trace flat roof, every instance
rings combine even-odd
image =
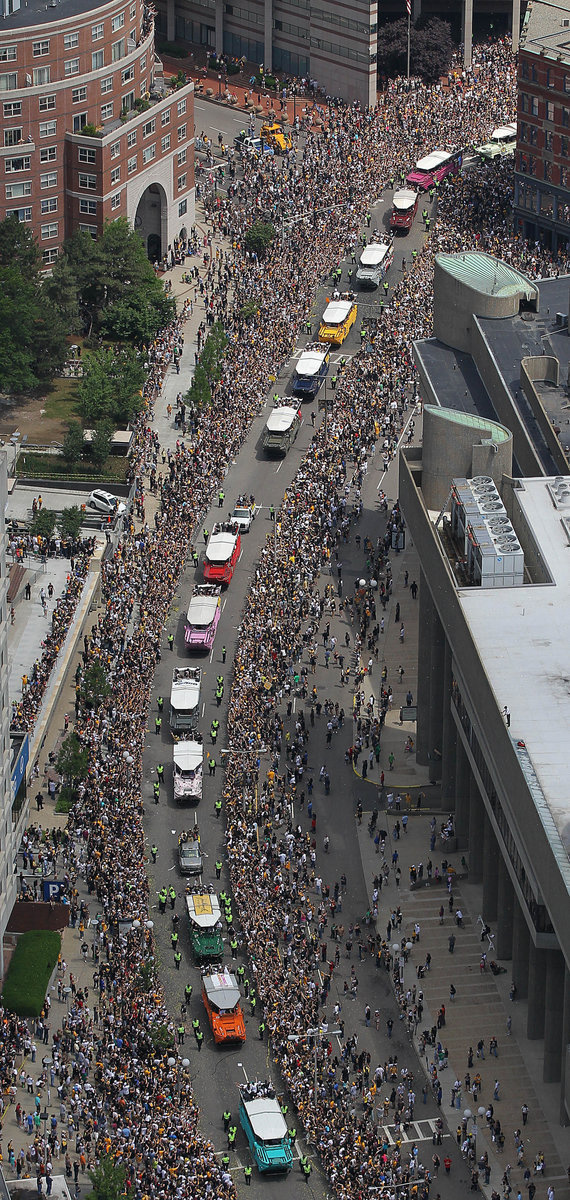
[[[260,1097],[249,1101],[244,1099],[244,1103],[254,1134],[262,1141],[275,1141],[285,1137],[287,1133],[287,1124],[281,1112],[278,1100],[267,1097]]]
[[[187,622],[194,626],[204,628],[208,627],[213,621],[220,599],[220,592],[218,588],[217,590],[208,593],[200,591],[193,594],[187,612]]]
[[[390,244],[384,243],[372,243],[363,250],[360,257],[360,266],[369,267],[380,265],[390,250]]]
[[[3,6],[2,17],[2,30],[18,30],[25,27],[32,27],[37,24],[52,24],[75,17],[89,20],[89,13],[98,13],[109,4],[109,0],[92,0],[86,5],[84,0],[50,0],[24,0],[23,6],[10,13],[7,5]]]
[[[232,533],[225,531],[220,531],[211,533],[206,550],[206,558],[211,563],[224,563],[231,557],[237,540],[238,533]]]
[[[409,188],[402,188],[394,193],[393,200],[393,207],[398,211],[405,211],[411,207],[416,201],[418,193],[414,190]]]
[[[354,301],[332,301],[327,306],[322,317],[322,323],[329,325],[335,325],[343,323],[349,315],[354,305]]]
[[[202,892],[204,893],[191,893],[186,896],[187,908],[190,919],[201,928],[212,928],[220,920],[221,916],[219,901],[215,893]]]
[[[417,161],[413,170],[430,171],[445,162],[455,151],[435,151]]]
[[[570,604],[570,491],[567,477],[557,477],[568,492],[568,501],[562,500],[556,508],[551,491],[554,480],[541,478],[524,479],[515,494],[525,519],[533,532],[553,582],[505,589],[468,588],[459,590],[461,606],[500,710],[507,704],[511,715],[509,732],[515,746],[521,740],[525,745],[517,750],[526,778],[532,781],[532,792],[538,812],[549,831],[549,839],[570,892],[570,794],[568,788],[567,738],[570,725],[570,640],[568,635]]]
[[[304,351],[299,358],[296,370],[298,375],[308,376],[312,376],[318,373],[327,357],[329,351],[327,347],[318,350],[314,349]]]
[[[203,744],[190,739],[181,741],[175,744],[173,751],[173,763],[183,772],[190,771],[194,771],[202,764],[203,758]]]
[[[189,711],[197,706],[200,692],[200,687],[199,683],[194,683],[186,685],[182,685],[173,683],[171,690],[170,702],[173,709],[183,711]]]
[[[282,406],[272,410],[267,420],[266,429],[272,433],[277,433],[286,432],[290,427],[298,414],[298,409],[288,406]]]
[[[208,1000],[219,1009],[231,1010],[237,1005],[240,999],[240,992],[236,976],[226,970],[221,972],[203,976],[203,984]]]

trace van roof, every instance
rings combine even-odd
[[[390,250],[390,245],[385,243],[373,243],[364,248],[360,257],[360,265],[366,267],[374,267],[380,265]]]
[[[322,323],[326,325],[338,325],[343,323],[349,315],[353,307],[353,301],[332,301],[327,306],[322,318]]]
[[[292,425],[298,414],[298,409],[293,407],[285,406],[281,406],[273,409],[268,418],[266,425],[267,430],[272,433],[277,433],[286,432]]]

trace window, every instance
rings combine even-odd
[[[178,142],[185,141],[187,134],[187,125],[185,124],[178,128]]]
[[[111,186],[113,186],[120,182],[121,169],[119,165],[112,170],[111,175]]]
[[[187,213],[187,200],[185,199],[180,202],[178,206],[178,216],[181,217]]]
[[[42,254],[42,261],[44,265],[49,265],[53,264],[56,260],[58,255],[58,248],[53,248],[48,250],[44,250]]]
[[[79,68],[80,62],[79,58],[75,58],[70,60],[65,61],[64,66],[64,76],[69,77],[75,75],[79,73]]]
[[[26,181],[28,182],[6,184],[5,187],[6,200],[15,199],[32,195],[32,186],[31,181]]]
[[[186,111],[186,99],[184,98],[179,100],[177,106],[177,112],[179,116],[183,115]]]
[[[137,157],[136,155],[128,159],[128,174],[134,173],[137,169]]]
[[[555,118],[555,107],[553,102],[547,100],[546,105],[546,119],[550,122],[554,122]]]
[[[84,113],[74,115],[73,120],[73,133],[80,133],[83,128],[88,124],[88,113],[84,112]]]
[[[95,71],[104,68],[104,50],[102,49],[92,53],[92,70]]]
[[[97,179],[96,175],[79,172],[78,183],[80,188],[90,190],[96,190],[97,183]]]
[[[72,103],[87,102],[87,88],[84,86],[72,89]]]
[[[119,156],[121,147],[120,142],[116,142],[111,145],[110,151],[110,155],[111,159],[113,159]]]
[[[161,138],[161,150],[164,155],[170,148],[171,138],[170,134],[169,134]]]
[[[115,62],[121,60],[125,55],[125,39],[123,38],[118,41],[112,44],[112,61]]]
[[[20,222],[31,222],[32,218],[32,207],[26,207],[24,208],[7,210],[7,216],[16,215]]]
[[[79,231],[85,233],[89,234],[95,241],[97,236],[97,230],[96,226],[85,224],[79,224]]]
[[[136,15],[136,3],[132,3],[129,10],[129,18],[131,21],[135,19]]]
[[[0,74],[0,91],[15,90],[17,86],[17,72],[6,74]],[[34,70],[34,76],[36,73]]]
[[[531,100],[531,111],[533,115],[538,116],[539,114],[539,104],[538,97],[532,95]]]
[[[533,176],[535,173],[535,158],[532,156],[525,153],[520,153],[519,158],[519,169],[522,174]]]
[[[70,50],[79,46],[79,36],[78,32],[72,32],[64,35],[64,50]]]
[[[144,55],[140,60],[140,68],[141,72],[145,72],[147,63],[146,55]]]
[[[187,174],[185,173],[178,177],[177,184],[178,190],[181,191],[185,190],[187,185]]]
[[[544,179],[550,182],[553,178],[553,164],[549,161],[547,159],[544,163]]]
[[[161,115],[161,125],[164,127],[169,124],[170,120],[171,110],[169,109],[163,111]]]
[[[548,153],[553,151],[553,146],[554,136],[553,131],[547,130],[545,132],[545,149]]]
[[[40,122],[39,127],[39,138],[52,137],[56,135],[57,120],[51,120],[44,122]]]
[[[56,106],[56,98],[55,94],[40,96],[39,99],[39,111],[42,112],[55,110]]]
[[[113,89],[113,77],[107,77],[101,81],[101,93],[106,94],[110,93]]]
[[[155,132],[156,122],[154,118],[145,123],[143,126],[143,138],[150,136]]]
[[[568,157],[568,152],[569,140],[567,136],[562,136],[560,140],[560,153],[562,157]]]
[[[122,84],[123,86],[135,78],[135,73],[134,66],[131,66],[126,69],[122,71],[121,78]]]
[[[81,198],[79,202],[79,212],[83,214],[92,215],[96,215],[97,209],[97,201],[85,198]]]
[[[35,68],[32,73],[33,83],[34,86],[42,86],[50,83],[50,66],[45,66],[41,68]]]
[[[102,122],[110,120],[113,116],[113,102],[105,103],[101,108],[101,118]]]
[[[114,33],[124,27],[125,21],[125,15],[123,11],[122,13],[115,15],[112,20],[112,32]]]
[[[22,112],[22,105],[21,101],[16,101],[12,102],[5,102],[3,105],[3,115],[5,119],[15,118],[21,116]]]
[[[560,169],[560,185],[564,188],[568,188],[570,181],[570,172],[567,167],[561,166]],[[559,201],[558,208],[558,216],[560,214],[561,205]]]
[[[57,211],[58,201],[58,196],[54,196],[41,200],[40,211],[43,216]]]
[[[19,144],[22,140],[22,128],[12,128],[4,131],[4,146],[13,146]]]
[[[45,163],[49,162],[56,161],[57,155],[57,148],[54,146],[40,149],[40,163]]]
[[[185,147],[182,151],[178,152],[177,159],[177,165],[180,166],[186,164],[187,152]]]
[[[17,48],[14,44],[13,46],[7,46],[0,48],[0,62],[16,61],[17,55]]]
[[[143,165],[145,165],[154,159],[156,154],[156,144],[152,144],[144,149],[142,157]]]
[[[30,156],[23,156],[21,157],[9,158],[5,159],[5,169],[6,173],[10,173],[20,171],[30,171]]]
[[[43,191],[57,186],[57,172],[54,171],[40,175],[40,186]]]
[[[101,23],[96,25],[92,26],[92,41],[100,40],[104,35],[104,27],[103,23]]]
[[[123,109],[128,112],[134,109],[135,103],[135,95],[134,91],[129,91],[131,92],[125,94],[122,99],[122,105]]]
[[[50,50],[50,42],[48,38],[44,40],[38,41],[33,43],[33,56],[35,57],[48,55]]]
[[[566,127],[570,126],[570,109],[563,106],[561,112],[562,126]]]
[[[79,162],[91,164],[95,164],[96,160],[96,153],[95,149],[83,146],[79,146],[78,157]]]
[[[130,148],[136,144],[137,140],[137,130],[135,129],[128,133],[127,140],[127,147]]]
[[[546,74],[546,84],[548,88],[555,88],[555,74],[554,69],[548,68]]]
[[[46,240],[58,236],[58,222],[52,222],[52,223],[41,225],[41,236],[42,240]]]
[[[121,201],[121,193],[119,192],[114,195],[111,199],[111,208],[112,210],[116,209],[120,207]]]

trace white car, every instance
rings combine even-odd
[[[255,513],[251,506],[247,506],[237,503],[231,514],[230,520],[239,526],[241,532],[249,532]]]
[[[126,504],[109,492],[99,489],[95,489],[91,493],[87,502],[89,508],[93,508],[106,515],[121,515],[126,512],[127,508]]]

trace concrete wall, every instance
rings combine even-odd
[[[515,316],[519,311],[521,298],[518,291],[504,295],[490,295],[466,284],[464,280],[458,278],[443,265],[436,255],[434,277],[434,301],[433,318],[434,334],[444,345],[472,353],[471,340],[474,317],[501,318]]]
[[[469,351],[472,355],[480,375],[486,388],[500,423],[512,430],[514,454],[523,475],[533,477],[543,474],[543,467],[524,424],[513,402],[513,397],[502,375],[499,364],[492,353],[477,318],[473,316],[471,329]]]
[[[400,479],[399,494],[403,512],[420,560],[421,567],[452,651],[454,664],[460,664],[461,676],[460,685],[468,710],[512,836],[529,878],[538,880],[542,901],[546,906],[566,962],[570,962],[570,924],[565,917],[568,911],[568,892],[561,876],[547,832],[540,818],[521,770],[510,735],[499,709],[501,698],[496,697],[491,687],[461,608],[450,565],[443,555],[440,541],[429,519],[418,483],[421,478],[413,459],[409,463],[406,450],[400,452]],[[499,843],[504,859],[509,857],[499,833]],[[532,937],[536,937],[525,906],[525,915]]]
[[[559,471],[563,474],[568,474],[570,469],[568,462],[556,433],[545,409],[540,396],[534,385],[533,381],[549,382],[557,386],[559,385],[560,364],[556,357],[547,355],[527,356],[521,360],[520,373],[520,380],[521,388],[532,409],[533,413]]]
[[[441,510],[448,495],[452,479],[480,475],[490,475],[499,489],[504,474],[510,475],[512,471],[512,439],[484,446],[484,441],[493,438],[492,422],[487,430],[475,428],[463,422],[460,414],[455,415],[452,410],[443,409],[433,412],[425,405],[423,428],[422,487],[426,508]]]

